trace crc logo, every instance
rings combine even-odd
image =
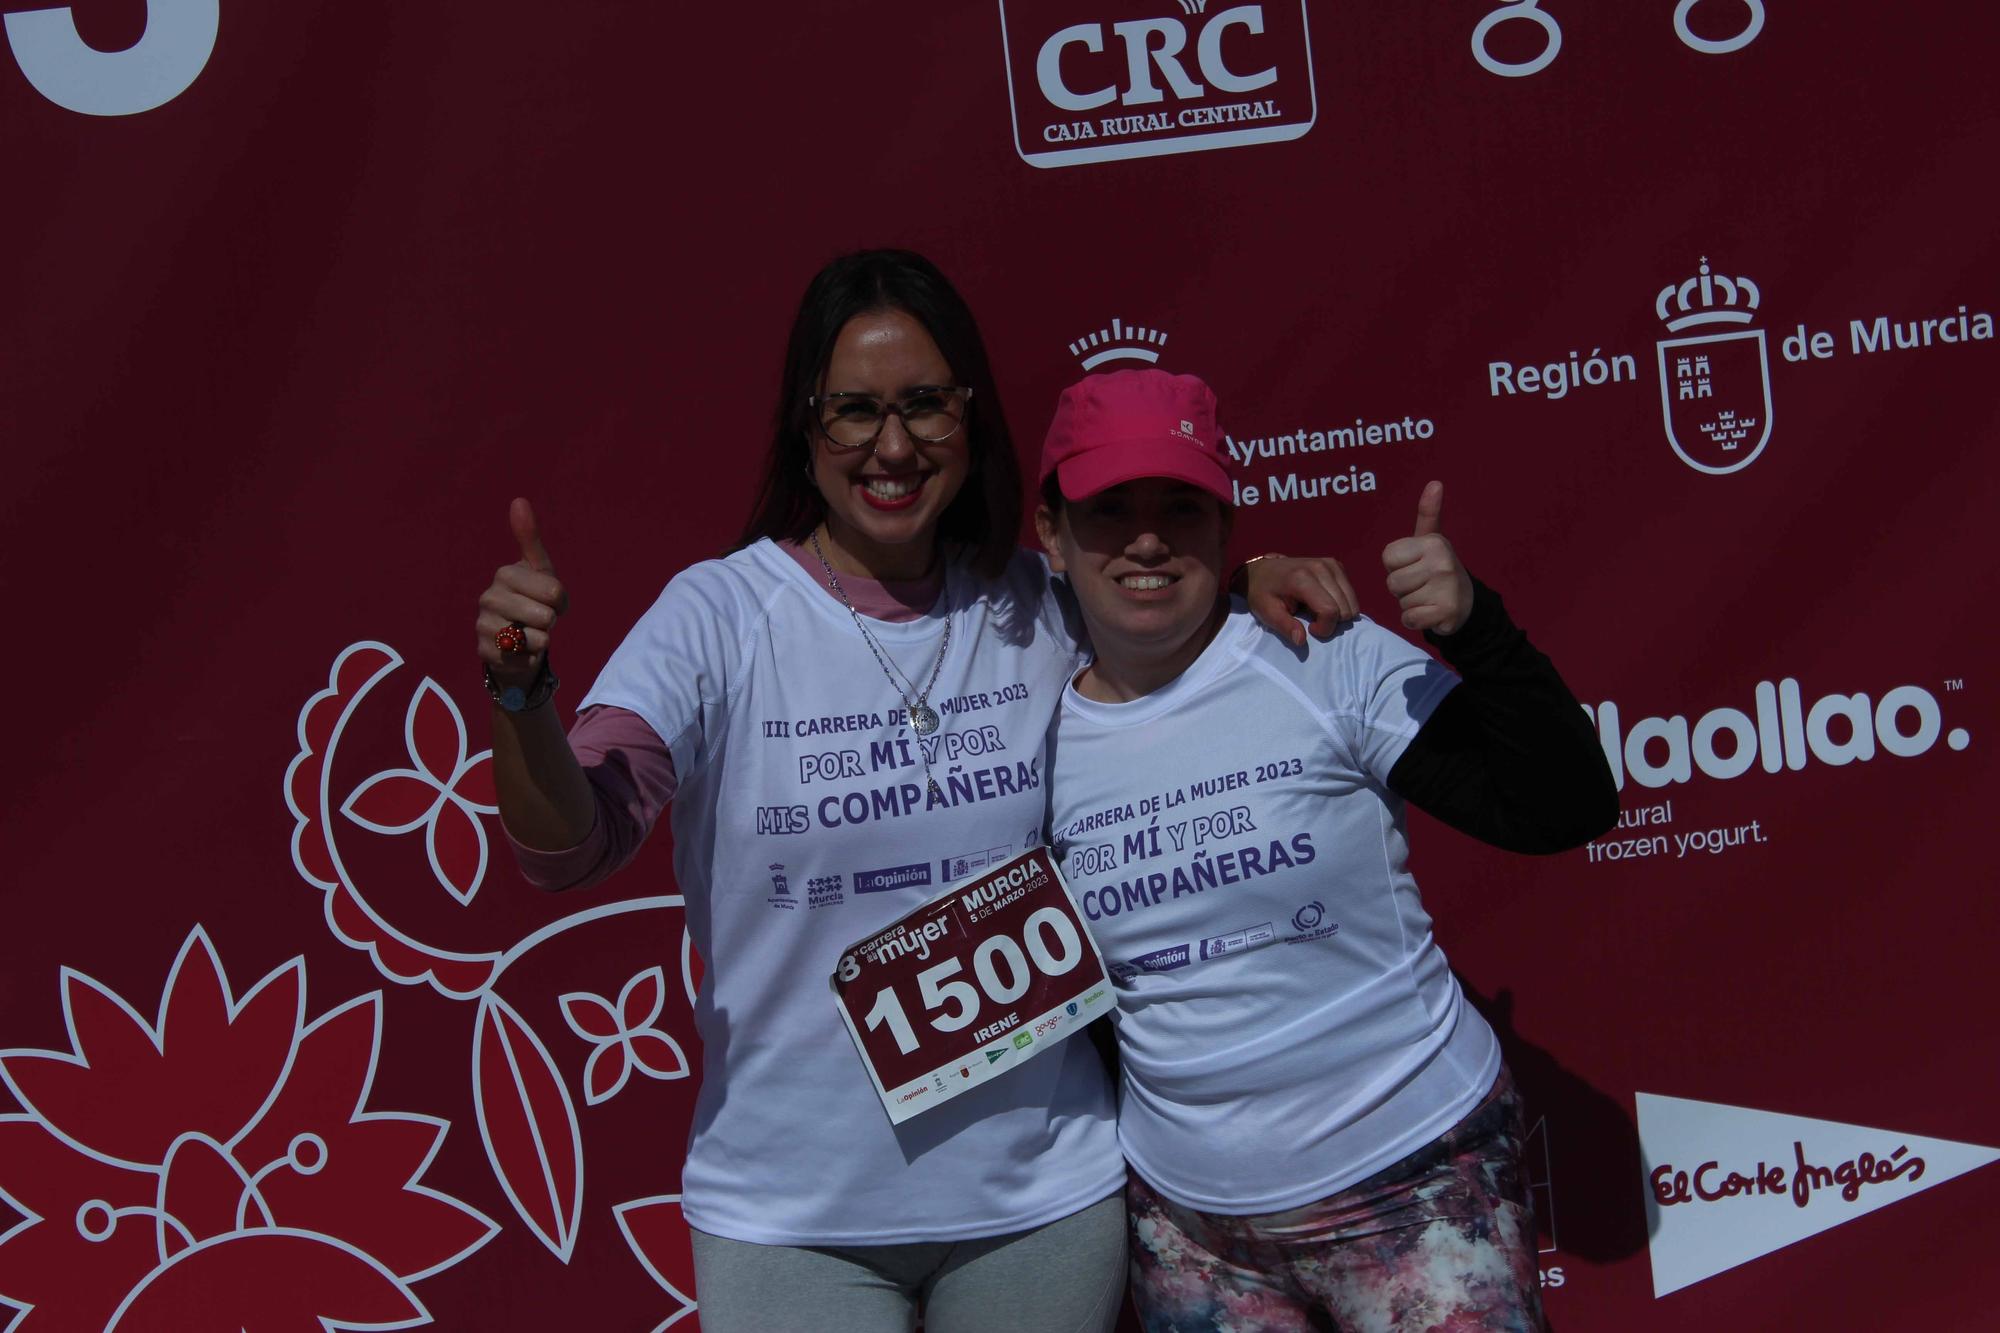
[[[1305,0],[1231,4],[1224,0],[1100,0],[1094,20],[1075,22],[1077,5],[1050,0],[1000,0],[1002,35],[1016,150],[1029,165],[1045,168],[1282,141],[1304,136],[1317,117]]]
[[[220,0],[145,0],[146,26],[140,40],[128,49],[112,52],[99,51],[82,40],[69,7],[32,9],[5,15],[5,32],[14,57],[31,85],[50,101],[77,113],[98,116],[125,116],[153,110],[184,93],[202,73],[216,45]]]

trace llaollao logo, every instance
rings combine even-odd
[[[1714,779],[1734,779],[1757,767],[1770,774],[1804,769],[1810,760],[1834,767],[1870,761],[1882,753],[1909,759],[1930,751],[1941,738],[1952,751],[1966,750],[1972,737],[1965,727],[1946,728],[1938,696],[1918,684],[1898,685],[1875,698],[1864,692],[1824,694],[1808,705],[1799,681],[1788,676],[1776,682],[1759,681],[1750,692],[1747,709],[1728,705],[1711,709],[1691,721],[1684,715],[1627,718],[1614,700],[1584,707],[1598,730],[1602,749],[1620,790],[1631,780],[1648,789],[1688,782],[1698,773]]]
[[[1316,98],[1305,0],[1262,0],[1256,3],[1107,0],[1088,6],[1039,0],[1000,0],[1002,39],[1016,151],[1030,165],[1046,168],[1283,141],[1303,136],[1316,121]]]

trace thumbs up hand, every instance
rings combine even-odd
[[[509,522],[521,558],[498,569],[489,588],[480,596],[476,624],[479,658],[489,666],[499,684],[526,686],[533,683],[549,644],[551,631],[558,617],[568,610],[568,594],[556,576],[529,501],[517,497],[510,505]],[[509,651],[495,637],[512,625],[522,626],[524,643],[519,650]]]
[[[1404,627],[1447,636],[1460,627],[1470,613],[1474,594],[1471,578],[1457,558],[1454,548],[1440,530],[1444,484],[1435,480],[1428,483],[1419,499],[1413,536],[1390,542],[1382,551],[1389,593],[1399,599]]]

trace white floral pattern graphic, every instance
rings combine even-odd
[[[393,708],[411,764],[383,769],[379,758],[343,760],[343,742],[362,737],[348,754],[379,754],[372,744],[389,720],[381,698],[405,661],[387,644],[363,640],[344,649],[298,715],[295,752],[284,776],[285,800],[293,818],[292,861],[303,881],[323,896],[325,920],[335,940],[367,954],[383,977],[467,1006],[473,1116],[492,1175],[525,1229],[558,1261],[569,1264],[586,1229],[586,1111],[638,1086],[634,1071],[659,1083],[694,1077],[682,1041],[689,1040],[702,960],[692,950],[678,893],[602,900],[537,925],[523,925],[523,898],[478,892],[494,868],[485,818],[496,814],[490,752],[471,752],[462,713],[429,677]],[[677,1195],[653,1195],[611,1208],[635,1258],[674,1300],[662,1328],[692,1315],[690,1260]],[[426,898],[369,843],[406,837],[424,829],[432,879],[448,891],[450,907]],[[579,1075],[567,1050],[553,1049],[537,1028],[555,1022],[543,999],[526,999],[552,970],[580,969],[585,984],[556,984],[562,1021],[589,1047]],[[646,938],[627,928],[642,915],[661,926],[660,943],[679,958],[623,962],[609,977],[597,950],[614,931],[619,945]],[[517,963],[531,978],[501,993]],[[610,1000],[614,976],[629,977]]]
[[[480,815],[497,813],[489,751],[470,755],[464,721],[455,703],[428,677],[413,694],[405,719],[405,742],[413,767],[383,771],[368,778],[353,791],[341,808],[343,815],[373,832],[395,836],[423,829],[430,867],[441,885],[461,904],[470,904],[484,881],[490,849]]]
[[[586,1064],[584,1079],[587,1104],[596,1105],[613,1097],[626,1085],[634,1068],[653,1079],[670,1080],[688,1077],[688,1060],[676,1040],[656,1027],[665,1006],[666,986],[663,969],[657,967],[635,975],[624,986],[615,1005],[589,992],[572,992],[561,997],[565,1018],[572,1031],[594,1046]]]
[[[497,1225],[468,1205],[419,1183],[450,1127],[433,1116],[367,1110],[380,1051],[380,993],[365,993],[307,1022],[304,959],[277,967],[237,999],[205,930],[197,926],[182,945],[150,1023],[116,991],[71,968],[61,976],[69,1050],[0,1050],[0,1077],[26,1111],[0,1117],[0,1198],[26,1219],[0,1238],[0,1302],[21,1311],[11,1328],[155,1329],[297,1327],[401,1329],[431,1321],[413,1285],[462,1261],[496,1234]]]

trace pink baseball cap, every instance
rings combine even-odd
[[[1043,448],[1039,472],[1042,484],[1055,473],[1064,498],[1077,501],[1124,482],[1153,476],[1185,481],[1232,505],[1231,461],[1219,444],[1214,393],[1199,377],[1142,368],[1090,375],[1063,390]]]

